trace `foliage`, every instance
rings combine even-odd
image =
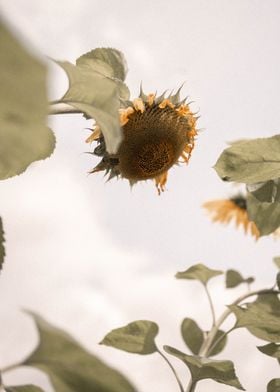
[[[0,62],[0,138],[1,142],[0,147],[0,181],[22,173],[32,162],[49,157],[53,151],[55,146],[55,139],[53,133],[46,125],[46,118],[48,111],[48,105],[46,89],[46,66],[32,55],[17,41],[4,24],[0,22],[0,51],[1,55]]]
[[[261,235],[267,235],[275,231],[280,225],[280,135],[276,135],[268,138],[265,138],[241,141],[235,143],[223,151],[216,163],[215,168],[219,176],[225,181],[232,181],[246,184],[248,193],[247,204],[249,217],[257,226]]]

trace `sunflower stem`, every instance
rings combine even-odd
[[[179,387],[180,391],[180,392],[184,392],[184,389],[182,384],[179,378],[175,369],[167,357],[157,348],[157,351],[162,357],[166,362],[170,368],[175,377]]]
[[[203,284],[209,303],[211,311],[212,317],[212,329],[216,324],[216,318],[214,306],[212,298],[208,289],[208,288],[207,284]]]
[[[186,392],[194,392],[197,384],[198,383],[191,380],[187,387]]]
[[[50,103],[48,115],[67,114],[81,114],[84,113],[79,110],[72,107],[71,105],[59,102],[60,101],[54,101]]]

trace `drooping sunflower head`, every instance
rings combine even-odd
[[[180,100],[180,88],[176,94],[165,98],[164,94],[158,97],[154,94],[145,95],[141,89],[139,97],[132,101],[126,101],[120,111],[120,124],[123,130],[123,139],[117,152],[115,155],[109,155],[106,151],[106,147],[104,139],[102,135],[102,131],[97,124],[94,129],[87,142],[97,141],[98,144],[93,153],[102,158],[98,165],[90,173],[102,171],[109,175],[109,179],[116,177],[121,177],[127,179],[131,185],[139,181],[153,179],[157,187],[159,193],[164,190],[167,179],[167,172],[173,165],[179,163],[181,158],[183,162],[188,162],[194,147],[195,136],[197,135],[196,124],[197,118],[191,111],[189,105],[184,102],[187,100]]]
[[[258,229],[254,222],[250,221],[247,210],[247,201],[245,196],[241,194],[238,194],[228,199],[215,200],[204,203],[203,207],[207,209],[211,215],[213,222],[220,222],[224,224],[228,224],[232,221],[236,223],[236,227],[243,226],[245,233],[249,232],[256,240],[259,238],[260,234]]]

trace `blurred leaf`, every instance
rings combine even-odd
[[[276,179],[280,177],[280,135],[276,135],[272,137],[255,139],[235,144],[223,151],[214,167],[218,174],[223,180],[241,182],[248,184],[252,184],[266,181]]]
[[[61,392],[74,392],[81,391],[104,392],[135,392],[135,389],[124,376],[87,351],[75,341],[72,337],[62,330],[51,325],[38,315],[29,312],[32,316],[38,329],[40,340],[39,344],[33,353],[24,361],[22,365],[33,366],[47,373],[55,390]]]
[[[157,348],[154,339],[158,333],[159,329],[156,323],[150,321],[144,320],[141,320],[130,323],[124,327],[118,328],[113,330],[107,334],[100,344],[101,344],[116,348],[127,352],[140,354],[142,355],[151,354],[157,351]]]
[[[46,118],[48,111],[48,105],[46,89],[46,68],[41,62],[32,55],[28,53],[18,40],[11,34],[0,20],[0,51],[1,55],[0,62],[0,141],[0,179],[2,180],[22,173],[32,162],[49,157],[53,151],[55,146],[55,138],[51,130],[46,127]]]
[[[247,198],[247,207],[249,218],[250,220],[254,221],[256,225],[259,230],[261,235],[267,235],[275,231],[280,225],[280,202],[274,202],[271,203],[267,202],[261,202],[255,198],[252,194],[248,193]]]
[[[196,264],[187,269],[187,270],[183,272],[179,272],[174,276],[179,279],[191,279],[198,280],[205,285],[210,279],[216,276],[223,274],[223,272],[219,270],[210,269],[206,266],[202,264]]]
[[[270,180],[266,182],[263,182],[255,184],[251,184],[247,185],[247,190],[252,194],[253,194],[256,199],[262,202],[280,202],[280,183],[279,178],[275,180]]]
[[[274,343],[269,343],[269,344],[262,346],[257,346],[258,350],[265,354],[274,358],[280,359],[280,347],[279,343],[278,345]]]
[[[4,261],[5,255],[5,251],[4,242],[5,242],[3,226],[2,219],[0,216],[0,270],[2,269]]]
[[[250,333],[259,338],[274,343],[280,342],[280,330],[279,326],[280,308],[280,302],[277,295],[269,294],[262,294],[264,295],[259,295],[256,301],[248,304],[244,307],[234,305],[230,305],[229,307],[235,315],[237,320],[236,324],[236,328],[244,327],[247,328]]]
[[[273,260],[276,266],[280,269],[280,257],[274,257]]]
[[[238,286],[239,284],[244,283],[252,283],[254,282],[254,278],[252,277],[246,278],[246,279],[242,277],[242,276],[238,271],[231,269],[226,271],[226,287],[229,288],[233,288]]]
[[[227,336],[224,331],[220,330],[218,330],[212,344],[213,349],[209,351],[209,356],[212,356],[210,357],[217,355],[221,352],[222,352],[225,347],[227,343]],[[219,339],[219,341],[216,345],[216,343]],[[222,337],[223,335],[223,339]]]
[[[84,55],[77,59],[76,66],[68,62],[57,61],[57,64],[61,66],[67,74],[69,81],[69,88],[60,101],[68,104],[83,112],[90,118],[95,119],[102,131],[105,140],[107,152],[111,154],[116,153],[123,136],[119,120],[120,99],[125,100],[129,98],[129,90],[122,81],[126,74],[123,56],[118,50],[109,49],[96,49]],[[118,76],[122,78],[115,78]]]
[[[268,383],[267,388],[267,392],[280,392],[280,378],[276,379],[273,379]]]
[[[26,385],[22,386],[15,386],[5,387],[5,391],[8,392],[45,392],[40,387],[32,385]]]
[[[169,346],[164,346],[164,350],[168,353],[178,358],[183,361],[188,368],[191,374],[193,382],[197,382],[204,379],[211,379],[217,382],[224,384],[229,385],[241,390],[244,390],[238,379],[235,374],[234,366],[232,362],[227,360],[219,361],[201,357],[197,356],[193,356],[185,354],[174,348]]]
[[[112,72],[111,76],[120,80],[124,81],[127,73],[127,66],[126,61],[123,54],[118,50],[111,48],[97,48],[83,55],[77,59],[77,65],[81,64],[84,60],[91,59],[101,61],[109,66],[113,72]]]
[[[279,271],[276,277],[276,281],[278,289],[280,290],[280,271]]]
[[[186,318],[182,321],[181,328],[181,333],[184,341],[187,346],[193,354],[198,354],[203,343],[204,339],[203,332],[195,321],[190,318]]]

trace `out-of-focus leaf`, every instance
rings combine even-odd
[[[276,135],[272,137],[255,139],[235,144],[223,151],[214,167],[218,174],[223,180],[241,182],[248,184],[253,184],[267,181],[279,178],[280,176],[280,135]]]
[[[268,181],[255,184],[251,184],[247,185],[247,190],[252,194],[253,194],[256,199],[262,202],[280,202],[280,180],[279,178],[277,179]]]
[[[247,207],[249,218],[250,220],[254,221],[261,235],[267,235],[275,231],[280,225],[280,202],[274,202],[271,203],[267,202],[261,202],[255,198],[252,194],[248,193],[247,198]]]
[[[276,266],[280,269],[280,256],[276,257],[274,257],[273,260]]]
[[[246,279],[242,277],[242,276],[238,271],[231,269],[226,271],[226,287],[229,288],[233,288],[238,286],[239,284],[244,283],[252,283],[254,282],[254,278],[252,277],[246,278]]]
[[[273,379],[268,383],[267,388],[267,392],[280,392],[280,378],[276,379]]]
[[[46,125],[46,118],[48,111],[48,105],[46,89],[46,67],[37,59],[26,50],[11,33],[4,24],[0,21],[0,97],[0,181],[22,173],[32,162],[49,157],[53,151],[55,146],[55,138],[52,132]]]
[[[257,346],[258,350],[265,354],[274,358],[280,359],[280,344],[270,343],[269,344],[262,346]]]
[[[113,72],[111,76],[120,80],[124,81],[127,73],[127,66],[126,61],[123,54],[118,50],[111,48],[97,48],[83,55],[77,59],[77,65],[81,64],[84,60],[91,59],[97,60],[109,65],[109,66]]]
[[[203,332],[195,321],[190,318],[186,318],[182,321],[181,328],[181,332],[183,339],[185,343],[192,353],[197,355],[199,352],[204,340]]]
[[[233,363],[227,360],[214,360],[197,356],[193,356],[185,354],[178,350],[172,347],[168,346],[164,346],[164,350],[168,353],[178,358],[183,361],[188,368],[191,374],[193,382],[197,382],[204,379],[211,379],[219,383],[229,385],[236,388],[240,390],[244,390],[237,377],[236,376]]]
[[[69,88],[60,101],[68,104],[83,112],[89,118],[95,119],[102,131],[105,140],[107,152],[111,154],[116,153],[123,136],[119,120],[119,116],[120,100],[127,100],[129,97],[129,90],[123,82],[126,72],[126,68],[122,54],[118,50],[106,48],[108,49],[96,49],[84,55],[77,59],[76,66],[68,62],[57,61],[57,64],[61,66],[67,74],[69,81]]]
[[[250,333],[259,338],[271,342],[276,343],[280,342],[280,330],[279,326],[280,312],[280,302],[277,295],[269,294],[264,294],[259,296],[255,302],[247,304],[247,306],[243,307],[235,305],[230,305],[229,307],[236,316],[236,328],[244,327],[247,328]]]
[[[31,385],[15,386],[5,387],[5,392],[45,392],[40,387],[36,386],[29,384]]]
[[[276,281],[278,289],[280,290],[280,271],[279,271],[276,277]]]
[[[206,266],[202,264],[197,264],[192,266],[185,271],[181,272],[179,272],[174,276],[179,279],[187,279],[198,280],[205,285],[212,278],[219,275],[223,274],[223,272],[219,270],[210,269]]]
[[[213,349],[209,352],[209,356],[211,357],[217,355],[221,352],[222,352],[226,345],[227,341],[227,335],[225,335],[225,332],[221,330],[218,330],[212,344]],[[215,343],[218,342],[217,344]]]
[[[5,252],[4,242],[5,242],[3,226],[2,219],[0,216],[0,272],[2,268],[4,262]]]
[[[61,392],[74,392],[81,391],[104,392],[135,392],[135,389],[124,376],[87,351],[67,333],[60,329],[55,327],[36,314],[30,312],[35,322],[39,333],[40,341],[35,351],[21,364],[35,367],[47,373],[55,390]]]
[[[155,338],[158,333],[159,329],[156,323],[149,321],[145,320],[133,321],[135,322],[130,323],[124,327],[118,328],[113,330],[104,337],[100,344],[101,344],[116,348],[127,352],[140,354],[142,355],[151,354],[157,351],[157,348],[155,342]]]

